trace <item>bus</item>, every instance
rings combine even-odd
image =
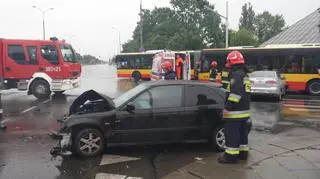
[[[71,90],[80,86],[81,66],[76,56],[76,53],[72,46],[63,40],[61,41],[54,37],[49,40],[36,40],[14,39],[0,39],[0,74],[1,88],[6,89],[10,89],[15,88],[19,90],[26,90],[28,95],[33,95],[38,98],[48,98],[52,92],[57,93],[62,93],[67,90]]]
[[[133,79],[134,81],[138,81],[142,79],[147,80],[151,79],[151,71],[153,60],[154,55],[158,53],[165,52],[165,50],[148,50],[150,51],[139,53],[122,53],[116,56],[117,72],[117,77],[120,78],[129,79]],[[200,50],[198,51],[189,51],[179,52],[182,53],[186,53],[188,52],[190,56],[191,68],[191,79],[196,79],[197,74],[195,76],[196,71],[194,69],[196,65],[196,63],[200,58],[201,52]]]
[[[148,52],[136,53],[124,53],[118,54],[116,57],[117,71],[117,77],[120,78],[133,79],[134,81],[145,80],[149,80],[151,76],[151,72],[153,57],[158,51],[146,51]]]
[[[247,47],[243,48],[239,47],[224,49],[204,49],[201,53],[199,74],[198,76],[199,80],[209,80],[209,74],[211,61],[215,59],[218,63],[218,70],[220,73],[225,64],[228,53],[234,50],[240,51],[244,56],[249,72],[260,70],[275,70],[281,73],[285,79],[288,86],[288,91],[302,91],[314,95],[320,95],[320,44],[298,44],[296,45],[274,45],[261,48]],[[221,73],[217,77],[217,81],[221,80]]]

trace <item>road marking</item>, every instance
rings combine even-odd
[[[320,99],[297,99],[287,98],[282,99],[285,101],[294,102],[294,101],[299,102],[320,102]]]
[[[111,174],[107,173],[98,173],[97,175],[96,173],[95,179],[143,179],[140,177],[131,177],[124,175]]]
[[[307,108],[320,109],[320,106],[308,105],[300,105],[288,104],[284,104],[285,107],[298,108],[305,108],[306,109]]]
[[[35,106],[33,106],[21,112],[24,113],[25,113],[30,111],[38,107]]]
[[[319,112],[319,109],[312,109],[298,108],[289,108],[289,110],[296,111],[304,111],[315,112]]]
[[[45,104],[51,101],[51,99],[48,99],[48,100],[41,102],[44,104]]]
[[[130,157],[126,156],[112,155],[103,155],[103,157],[101,161],[100,165],[108,165],[118,163],[131,161],[140,160],[141,158]]]
[[[2,121],[1,122],[1,123],[5,123],[11,120],[12,119],[6,119]]]

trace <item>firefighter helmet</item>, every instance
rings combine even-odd
[[[161,65],[163,69],[167,70],[171,70],[172,68],[172,64],[168,61],[166,61],[161,64]]]
[[[243,64],[245,63],[243,55],[238,51],[233,51],[229,53],[227,57],[227,61],[226,66],[232,66],[238,64]]]
[[[213,67],[216,67],[218,65],[216,61],[214,59],[211,63],[212,68]]]

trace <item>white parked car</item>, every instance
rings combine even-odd
[[[284,77],[283,77],[276,71],[254,71],[256,72],[252,72],[249,76],[251,84],[251,94],[254,95],[264,95],[277,97],[278,100],[282,100],[282,98],[286,93],[286,83]]]

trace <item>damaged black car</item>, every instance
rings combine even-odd
[[[57,133],[58,145],[53,148],[51,154],[75,154],[85,157],[90,157],[98,155],[102,153],[106,147],[137,145],[147,145],[177,143],[198,143],[207,142],[214,148],[219,151],[223,151],[225,146],[225,138],[223,125],[224,121],[222,117],[223,113],[225,97],[225,92],[219,84],[211,83],[205,83],[193,81],[180,81],[163,80],[159,81],[153,81],[141,84],[125,93],[116,99],[112,99],[93,90],[90,90],[80,95],[73,103],[70,108],[69,113],[61,122],[61,128]]]

